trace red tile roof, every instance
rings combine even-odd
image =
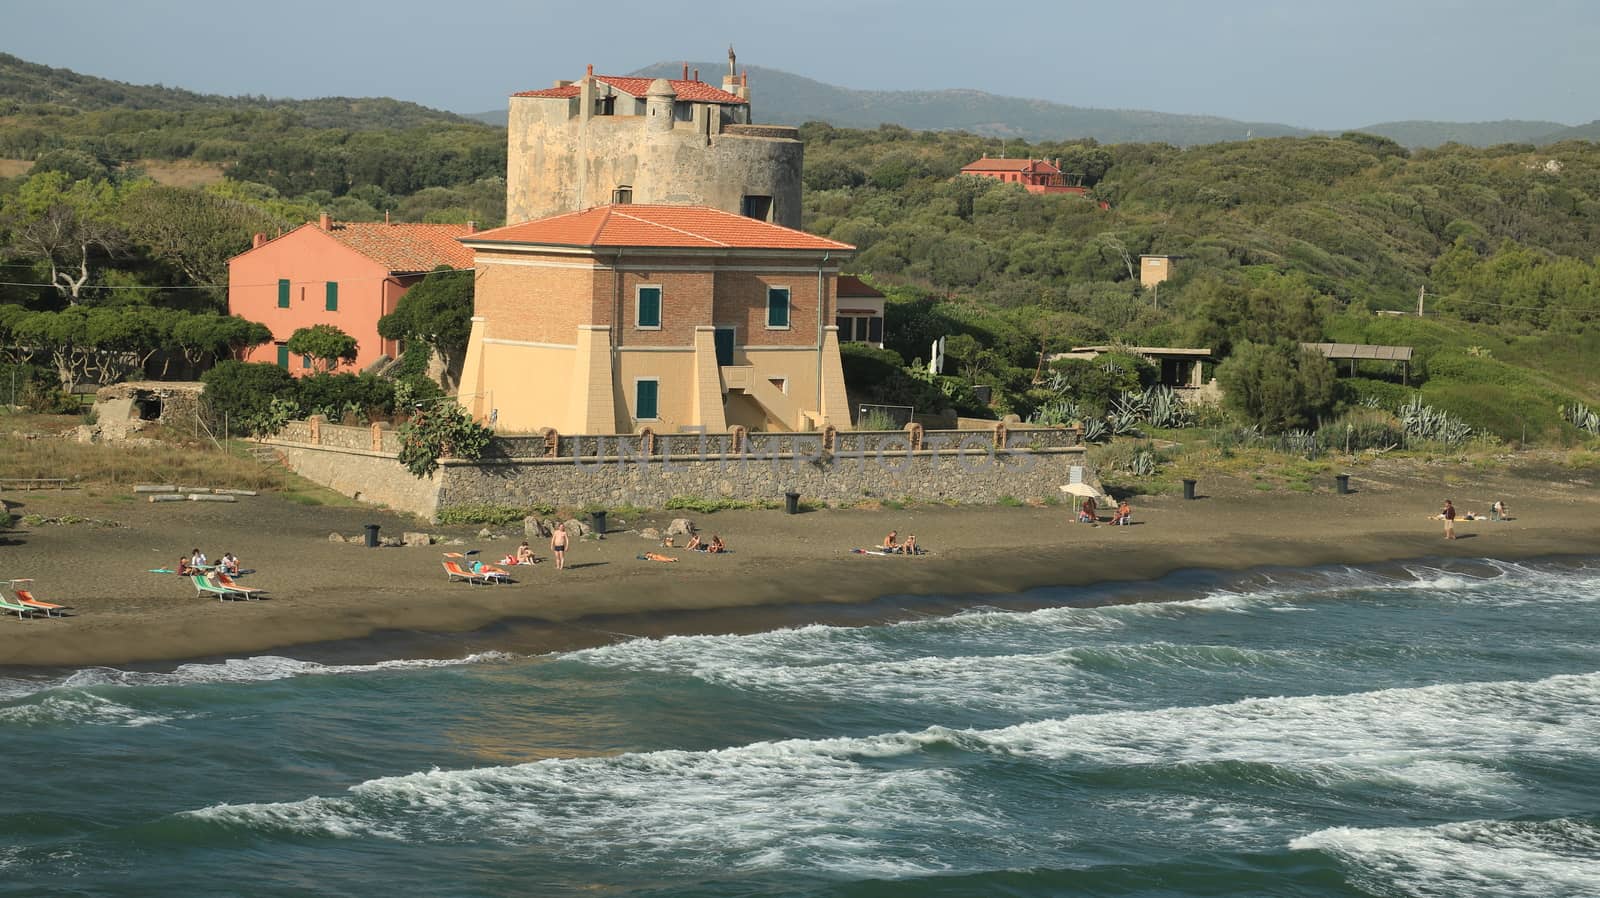
[[[748,104],[748,100],[701,81],[671,79],[670,83],[677,95],[677,100],[689,102],[709,102],[730,105]],[[654,79],[637,77],[609,76],[600,75],[596,79],[632,96],[642,98],[646,96],[650,85]],[[514,97],[560,98],[577,97],[581,91],[577,82],[566,86],[513,93]]]
[[[1052,164],[1042,160],[998,158],[991,158],[987,157],[969,164],[961,170],[965,172],[1002,171],[1033,172],[1049,174],[1055,174],[1061,172]]]
[[[739,215],[701,206],[613,204],[485,231],[462,239],[468,242],[510,243],[566,246],[710,249],[731,248],[836,251],[854,251],[850,245]]]
[[[837,280],[836,295],[841,298],[882,298],[884,294],[861,281],[858,277],[849,275],[840,275]]]
[[[469,268],[473,266],[472,252],[456,239],[468,235],[466,224],[437,224],[358,222],[335,222],[328,233],[342,243],[385,266],[390,272],[426,272],[442,264],[456,268]]]

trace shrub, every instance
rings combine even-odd
[[[300,378],[296,386],[297,405],[305,415],[322,414],[335,421],[342,419],[348,412],[368,420],[394,413],[396,384],[369,374],[336,374],[320,373]]]
[[[475,422],[467,412],[452,400],[443,400],[424,412],[419,412],[399,429],[401,448],[398,459],[413,475],[420,478],[430,476],[437,470],[439,458],[447,455],[468,460],[480,458],[493,436],[493,431]]]
[[[297,410],[290,399],[286,405],[285,397],[295,396],[295,381],[288,371],[274,364],[241,362],[229,360],[220,363],[200,377],[205,386],[203,397],[213,418],[220,422],[225,414],[231,431],[263,436],[277,431]]]
[[[1392,410],[1398,408],[1417,393],[1416,389],[1386,381],[1357,377],[1338,380],[1336,396],[1338,402],[1349,407],[1366,407]]]
[[[438,510],[436,518],[440,525],[456,525],[481,524],[501,526],[521,521],[531,514],[538,513],[540,509],[484,503],[468,503],[443,507]],[[549,509],[545,514],[553,513],[553,509]]]
[[[687,496],[674,496],[667,501],[665,508],[669,510],[681,510],[699,513],[713,513],[717,511],[759,508],[774,508],[779,506],[778,501],[762,502],[727,499],[709,499]]]

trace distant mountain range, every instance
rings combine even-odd
[[[1154,141],[1190,145],[1276,136],[1302,136],[1323,133],[1275,123],[1239,121],[1222,117],[1080,107],[1042,100],[999,96],[976,90],[876,91],[843,88],[774,69],[749,66],[753,105],[758,121],[791,124],[822,120],[841,127],[871,128],[887,123],[918,130],[954,130],[1033,141],[1093,138],[1103,143]],[[465,116],[391,98],[326,98],[299,100],[251,96],[229,97],[155,85],[135,85],[40,65],[0,52],[0,122],[8,113],[3,103],[60,105],[81,110],[134,109],[181,111],[238,109],[277,110],[293,113],[304,126],[316,128],[410,128],[482,122],[505,127],[505,108]],[[1384,136],[1410,147],[1435,146],[1451,141],[1479,147],[1509,142],[1543,144],[1569,139],[1600,140],[1600,120],[1572,128],[1555,122],[1512,120],[1474,123],[1415,121],[1389,122],[1348,129]],[[680,77],[683,64],[663,62],[629,73],[649,77]],[[723,69],[716,63],[690,63],[716,84]],[[537,85],[511,85],[518,90]]]
[[[1033,141],[1093,138],[1102,143],[1154,141],[1190,145],[1264,137],[1336,134],[1342,131],[1315,131],[1276,123],[1239,121],[1222,117],[1072,106],[1044,100],[1006,97],[975,90],[877,91],[842,88],[779,70],[753,66],[749,68],[753,105],[757,121],[790,124],[821,120],[840,127],[872,128],[887,123],[918,130],[961,130],[984,135]],[[1479,147],[1507,143],[1549,143],[1565,139],[1594,139],[1600,136],[1600,121],[1574,128],[1557,122],[1508,120],[1493,122],[1463,123],[1423,121],[1386,122],[1347,129],[1384,136],[1408,147],[1437,146],[1451,141]],[[635,76],[681,78],[683,64],[662,62],[628,73]],[[713,83],[719,83],[722,64],[690,62]],[[469,115],[474,119],[503,126],[507,118],[505,109]]]
[[[354,98],[334,97],[304,100],[281,99],[258,96],[230,97],[156,85],[134,85],[34,63],[0,52],[0,122],[9,111],[4,104],[55,105],[86,111],[109,109],[150,110],[169,112],[245,109],[293,112],[306,127],[360,130],[380,128],[408,128],[442,124],[463,125],[471,119],[414,103],[386,98]]]

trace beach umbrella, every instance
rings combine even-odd
[[[1101,494],[1096,488],[1088,484],[1079,482],[1061,485],[1059,489],[1063,492],[1071,495],[1089,498],[1099,498]]]

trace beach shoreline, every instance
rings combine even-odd
[[[792,516],[776,511],[738,511],[688,517],[727,540],[734,554],[717,557],[660,547],[632,532],[681,515],[668,511],[613,524],[607,539],[575,542],[564,573],[547,563],[517,570],[523,582],[496,587],[445,582],[441,553],[476,549],[487,562],[512,552],[523,536],[515,529],[495,528],[502,538],[479,539],[476,528],[433,528],[403,516],[360,508],[304,507],[267,495],[232,504],[149,504],[123,496],[73,491],[9,494],[18,514],[92,517],[119,525],[45,524],[0,535],[0,580],[31,576],[39,598],[74,606],[66,619],[0,620],[0,669],[163,663],[278,653],[360,653],[398,646],[436,656],[503,647],[529,652],[580,648],[628,637],[747,630],[868,616],[890,596],[897,613],[945,613],[1036,588],[1156,581],[1185,570],[1227,571],[1478,558],[1518,561],[1563,556],[1600,556],[1600,500],[1585,472],[1473,472],[1470,486],[1459,469],[1408,462],[1363,468],[1350,495],[1337,495],[1331,485],[1266,491],[1248,477],[1207,476],[1195,502],[1174,496],[1134,497],[1134,527],[1076,525],[1068,507],[944,507],[819,510]],[[193,586],[173,575],[151,573],[197,545],[214,557],[232,549],[256,572],[245,582],[268,591],[266,602],[227,602],[195,597]],[[352,537],[374,522],[388,535],[417,529],[461,538],[462,545],[372,549],[328,540],[330,531]],[[1510,503],[1514,520],[1457,522],[1461,539],[1447,542],[1432,515],[1446,496],[1464,510],[1485,510],[1497,497]],[[890,528],[917,538],[933,554],[916,558],[858,556],[848,550],[877,543]],[[674,565],[637,559],[651,549],[680,558]]]

